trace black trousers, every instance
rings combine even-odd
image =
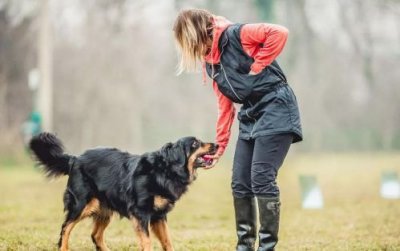
[[[250,140],[238,139],[234,157],[232,183],[231,183],[233,195],[240,198],[245,197],[259,196],[268,197],[275,197],[279,196],[279,189],[276,182],[278,171],[284,160],[293,140],[293,134],[288,133],[286,134],[281,134],[262,136]]]

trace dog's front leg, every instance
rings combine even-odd
[[[149,230],[149,220],[147,219],[139,219],[138,217],[132,216],[131,219],[133,223],[135,232],[136,232],[138,238],[140,251],[151,251],[151,244]]]
[[[153,220],[151,222],[151,227],[153,232],[156,236],[160,242],[164,251],[174,251],[172,244],[172,243],[168,229],[166,217],[164,217],[159,219]]]

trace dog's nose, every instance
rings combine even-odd
[[[214,148],[217,149],[219,148],[219,145],[218,144],[214,144]]]

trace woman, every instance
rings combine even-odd
[[[209,157],[214,160],[208,168],[213,167],[224,152],[230,138],[230,129],[234,119],[235,113],[234,103],[242,104],[238,117],[240,124],[233,165],[232,187],[238,240],[236,250],[253,250],[256,237],[256,207],[255,198],[257,198],[260,222],[258,251],[269,250],[274,250],[278,240],[279,216],[280,209],[279,192],[276,180],[278,170],[281,166],[291,144],[302,140],[302,136],[299,113],[295,96],[292,90],[287,83],[285,76],[275,60],[282,50],[286,42],[288,31],[282,26],[270,24],[233,24],[223,17],[216,16],[205,10],[189,9],[180,12],[174,25],[174,34],[181,56],[178,73],[195,70],[199,62],[203,63],[203,76],[205,69],[213,81],[213,88],[218,100],[218,114],[216,140],[220,147],[216,155]]]

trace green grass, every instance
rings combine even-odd
[[[277,250],[400,250],[400,200],[384,200],[379,197],[380,174],[382,170],[395,169],[400,175],[400,154],[386,154],[360,155],[351,154],[347,155],[291,155],[281,169],[279,179],[282,201],[282,214],[280,240]],[[66,182],[66,177],[49,182],[36,170],[31,165],[6,167],[3,164],[0,168],[0,250],[55,250],[63,217],[62,195]],[[231,170],[229,162],[209,171],[199,170],[199,177],[169,215],[169,223],[174,244],[176,250],[234,250],[235,238],[233,212],[230,185]],[[298,174],[315,174],[322,189],[325,201],[325,208],[321,210],[304,210],[300,208],[300,194],[298,180]],[[115,216],[106,233],[106,240],[111,250],[136,250],[135,238],[130,221]],[[76,227],[71,237],[70,244],[71,250],[94,250],[90,239],[91,221],[86,219]],[[153,242],[154,250],[160,250],[158,243]]]

